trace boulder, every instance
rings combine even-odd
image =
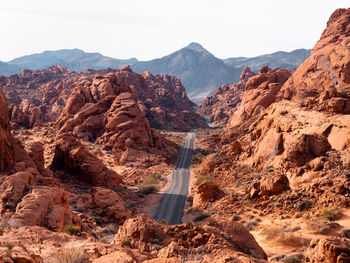
[[[64,170],[77,177],[78,179],[97,186],[118,186],[121,180],[120,176],[115,172],[109,169],[104,165],[100,159],[90,153],[87,148],[72,135],[67,134],[60,137],[57,142],[56,145],[54,157],[51,166],[53,170]]]
[[[349,240],[345,239],[330,239],[313,239],[307,249],[306,254],[306,261],[312,263],[324,262],[335,263],[341,263],[350,262],[350,244]]]
[[[19,201],[21,201],[24,195],[26,195],[31,189],[34,184],[34,179],[33,175],[27,172],[18,172],[7,177],[1,185],[0,188],[0,207],[2,213],[9,209],[14,211]]]
[[[132,211],[126,208],[124,200],[115,192],[109,189],[98,187],[94,187],[90,189],[91,199],[92,197],[91,205],[94,206],[94,211],[96,214],[101,216],[101,219],[107,222],[115,222],[121,224],[128,218],[132,215]]]
[[[55,231],[62,231],[65,225],[71,224],[71,216],[68,207],[68,200],[67,196],[63,190],[57,188],[47,187],[38,187],[24,197],[18,204],[15,212],[8,221],[11,222],[15,222],[19,225],[26,226],[42,226]]]
[[[291,142],[289,146],[286,150],[286,160],[293,163],[297,166],[303,166],[309,161],[317,157],[324,156],[327,151],[331,150],[331,146],[325,136],[317,134],[303,134],[295,139],[295,141]]]
[[[204,202],[213,202],[221,198],[224,194],[222,190],[220,189],[218,185],[213,182],[202,182],[198,187],[197,193],[199,196],[201,201]]]
[[[276,174],[272,173],[274,174],[268,174],[264,175],[260,182],[260,194],[261,196],[268,195],[278,194],[285,190],[289,188],[289,181],[287,177],[283,174]]]

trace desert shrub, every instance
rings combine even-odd
[[[71,235],[77,235],[81,233],[81,228],[79,226],[71,225],[66,225],[63,230],[64,233]]]
[[[158,187],[157,186],[161,180],[162,178],[160,174],[156,173],[152,173],[145,177],[145,179],[139,184],[138,185],[138,191],[141,193],[146,195],[154,193],[158,191]]]
[[[67,248],[65,249],[64,249],[59,253],[55,256],[51,258],[50,263],[84,263],[89,262],[89,257],[87,253],[81,248]]]
[[[148,195],[154,193],[158,191],[158,188],[156,186],[152,185],[142,185],[144,184],[138,186],[138,188],[139,192],[145,195]]]
[[[195,184],[198,185],[199,185],[204,182],[214,182],[215,180],[214,176],[210,174],[206,174],[208,175],[202,175],[197,177]]]
[[[123,240],[121,243],[122,246],[125,247],[131,247],[131,241],[129,240]]]
[[[333,221],[337,219],[341,216],[342,213],[340,209],[336,208],[324,208],[320,211],[320,215],[321,217],[330,221]]]
[[[266,240],[270,241],[274,241],[277,243],[293,247],[299,247],[305,245],[305,240],[302,238],[291,233],[285,233],[281,227],[275,226],[266,226],[262,228],[261,233],[265,238]]]
[[[210,150],[200,148],[196,148],[193,153],[192,158],[191,164],[196,165],[201,163],[205,157],[212,153],[214,151],[208,151]]]

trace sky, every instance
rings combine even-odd
[[[328,18],[336,8],[344,8],[349,7],[349,0],[296,0],[292,1],[272,0],[181,0],[174,1],[162,0],[101,0],[95,1],[83,0],[5,0],[0,2],[0,31],[2,36],[0,43],[0,61],[7,61],[25,55],[51,50],[78,48],[88,52],[98,52],[106,56],[122,59],[135,57],[141,60],[149,60],[167,55],[193,42],[198,42],[205,48],[219,58],[237,57],[241,56],[250,57],[278,51],[290,51],[300,48],[312,48],[319,38],[326,25]]]

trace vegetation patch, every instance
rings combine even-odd
[[[71,235],[79,235],[81,232],[81,228],[79,226],[73,225],[66,225],[63,230],[64,233]]]
[[[319,213],[321,217],[325,219],[330,221],[334,221],[340,218],[342,214],[342,211],[340,209],[336,208],[323,208]]]
[[[131,247],[131,241],[129,240],[123,240],[121,243],[122,246],[125,247]]]
[[[89,257],[87,253],[81,248],[68,248],[64,249],[50,260],[49,262],[52,263],[84,263],[89,262]]]
[[[277,226],[273,226],[269,225],[268,226],[264,226],[261,231],[261,233],[265,238],[265,240],[270,241],[271,241],[284,245],[292,247],[300,247],[305,245],[305,240],[299,236],[297,236],[291,233],[285,233],[283,228]]]
[[[198,176],[195,183],[197,186],[204,182],[213,182],[215,181],[215,177],[211,174],[205,174],[207,175],[202,175]]]
[[[138,189],[140,193],[147,195],[154,193],[158,191],[158,185],[161,181],[162,180],[162,176],[160,174],[156,173],[152,173],[145,177],[145,178],[142,182],[138,184]]]
[[[196,148],[193,153],[192,158],[191,164],[193,165],[197,165],[201,163],[204,159],[207,156],[213,152],[206,149],[200,148]]]

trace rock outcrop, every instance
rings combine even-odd
[[[6,78],[1,75],[0,82],[0,86],[4,91],[9,101],[9,110],[11,122],[13,128],[23,127],[27,128],[31,128],[42,125],[47,122],[56,121],[66,104],[68,99],[75,87],[87,83],[91,83],[95,75],[103,76],[109,73],[114,73],[118,75],[119,83],[123,83],[123,85],[133,87],[138,97],[138,103],[151,122],[151,126],[155,128],[174,130],[187,130],[198,127],[204,127],[205,123],[203,119],[193,111],[195,104],[188,99],[186,92],[179,79],[173,76],[166,75],[162,76],[158,75],[154,76],[147,71],[142,74],[136,74],[128,67],[123,68],[122,70],[108,69],[96,71],[90,70],[81,73],[69,72],[63,67],[58,65],[39,71],[23,70],[21,74],[16,74]]]
[[[126,206],[122,198],[115,192],[109,189],[99,187],[91,188],[90,192],[92,200],[91,201],[91,205],[90,209],[93,209],[94,213],[99,215],[108,222],[116,222],[121,225],[126,219],[131,217],[132,211],[126,208]]]
[[[237,112],[230,118],[229,125],[234,125],[245,122],[253,117],[258,115],[262,112],[269,106],[276,101],[276,96],[283,85],[288,79],[291,75],[290,71],[286,69],[280,69],[270,70],[267,66],[261,69],[260,73],[250,78],[247,82],[245,86],[245,91],[240,105],[237,109]]]
[[[279,97],[288,100],[298,101],[302,106],[317,110],[338,113],[350,113],[349,95],[350,75],[350,56],[349,49],[350,37],[349,39],[350,24],[349,20],[350,14],[350,9],[338,9],[332,15],[327,23],[327,27],[323,32],[320,39],[311,51],[310,57],[306,59],[284,86],[279,93]]]
[[[241,74],[240,80],[237,84],[231,85],[224,85],[218,88],[214,95],[207,97],[203,103],[198,111],[199,113],[209,117],[210,121],[215,123],[226,124],[237,109],[238,106],[242,99],[246,82],[256,74],[251,72],[249,67],[245,67]]]
[[[237,262],[247,262],[243,260],[251,260],[254,262],[266,262],[267,257],[265,253],[244,226],[236,222],[228,222],[217,227],[213,227],[205,230],[201,226],[183,225],[179,225],[169,226],[161,224],[143,215],[126,220],[123,226],[121,226],[113,242],[114,244],[119,245],[123,244],[131,248],[146,252],[152,251],[152,246],[157,245],[159,250],[158,257],[165,258],[177,257],[180,259],[189,253],[198,254],[194,251],[205,251],[206,257],[203,261],[210,260],[215,260],[212,262],[221,262],[216,260],[218,255],[223,258],[228,256],[237,258]],[[180,238],[173,238],[182,236],[181,240]]]
[[[4,94],[1,89],[0,92],[0,171],[9,169],[13,164],[13,150],[11,146],[12,136],[11,138],[9,120],[8,115],[8,111],[7,102]]]
[[[146,165],[150,163],[169,161],[175,152],[174,146],[160,135],[156,130],[151,128],[149,120],[146,117],[145,107],[137,100],[137,96],[133,87],[138,83],[133,84],[125,82],[124,78],[131,78],[132,80],[142,82],[140,77],[126,68],[115,74],[111,73],[104,76],[96,76],[92,82],[88,82],[82,83],[76,87],[69,99],[57,123],[60,130],[59,134],[65,134],[70,133],[83,140],[92,141],[102,144],[105,149],[114,151],[115,157],[115,162],[119,164],[125,164],[132,165],[133,162],[139,165]],[[148,90],[143,90],[144,94]]]
[[[22,200],[17,205],[15,213],[7,220],[8,224],[15,224],[18,226],[42,226],[55,231],[62,231],[65,225],[71,224],[71,216],[68,207],[68,200],[67,196],[63,190],[57,188],[45,187],[42,187],[35,189],[30,193],[24,196]]]
[[[345,239],[315,239],[311,241],[311,242],[306,252],[306,260],[311,263],[322,262],[338,263],[345,262],[350,262],[350,242]]]
[[[70,135],[63,135],[58,140],[56,144],[55,152],[51,167],[55,171],[62,170],[70,175],[78,177],[77,179],[93,185],[114,187],[120,184],[121,178],[117,173],[107,168],[102,162],[102,161],[88,151],[87,147],[74,137]]]

